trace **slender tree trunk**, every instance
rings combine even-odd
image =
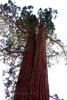
[[[47,68],[46,53],[46,49],[45,34],[45,30],[43,26],[40,26],[39,28],[38,39],[37,37],[36,51],[34,60],[33,71],[31,77],[31,86],[30,84],[31,88],[31,99],[29,100],[49,100],[49,92],[48,79]]]
[[[28,100],[29,97],[27,96],[30,94],[28,94],[30,90],[29,91],[30,87],[30,82],[32,70],[33,68],[32,69],[33,65],[34,53],[35,53],[34,48],[35,50],[35,33],[29,33],[29,35],[25,50],[23,60],[22,62],[20,71],[17,84],[16,87],[14,98],[14,100]]]

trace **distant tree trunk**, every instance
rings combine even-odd
[[[23,60],[22,62],[20,71],[17,84],[16,87],[14,98],[14,100],[28,100],[28,99],[27,95],[29,95],[26,93],[29,93],[30,86],[30,82],[32,70],[33,68],[32,69],[33,65],[34,53],[35,53],[34,48],[35,50],[35,33],[31,33],[33,32],[29,33],[29,35],[25,50]],[[27,99],[25,99],[26,97]]]
[[[48,80],[47,67],[46,52],[46,43],[45,39],[46,41],[45,36],[45,30],[43,26],[40,26],[39,28],[38,39],[37,37],[36,51],[34,60],[33,71],[31,77],[31,86],[30,84],[31,88],[31,95],[32,93],[31,98],[30,100],[49,100],[49,91]]]
[[[22,63],[19,76],[18,81],[16,86],[15,97],[14,95],[14,100],[49,100],[49,92],[48,79],[47,68],[46,53],[46,49],[45,34],[45,30],[43,26],[40,26],[39,29],[39,31],[36,43],[35,42],[35,36],[34,34],[30,34],[26,47],[23,60]],[[35,46],[36,44],[36,48]]]

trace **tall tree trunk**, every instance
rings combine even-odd
[[[16,87],[14,98],[14,100],[28,100],[29,96],[28,98],[28,94],[30,90],[29,91],[30,87],[30,82],[32,70],[33,68],[32,69],[33,65],[34,53],[35,53],[34,48],[35,50],[35,33],[31,33],[33,32],[29,33],[29,35],[25,50],[23,60],[22,62],[20,71],[17,84]]]
[[[36,51],[34,60],[33,71],[31,77],[31,86],[30,84],[31,88],[30,86],[31,90],[31,95],[30,100],[49,100],[49,92],[48,79],[47,68],[46,53],[46,47],[45,34],[45,30],[43,26],[40,26],[39,28],[38,39],[37,37]]]
[[[45,30],[43,26],[40,26],[39,29],[39,31],[37,39],[37,44],[36,44],[35,43],[35,35],[34,34],[30,34],[26,47],[23,60],[21,67],[19,76],[17,84],[15,93],[14,100],[49,100],[49,92],[48,81],[47,68],[46,53],[46,49],[45,34]],[[35,49],[35,45],[37,46],[36,47]]]

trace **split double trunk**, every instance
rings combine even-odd
[[[23,60],[21,66],[20,73],[18,79],[18,81],[16,87],[14,98],[14,100],[49,100],[49,92],[48,79],[47,68],[46,53],[46,49],[45,34],[45,30],[44,26],[40,26],[39,29],[37,40],[36,42],[35,38],[35,34],[34,33],[30,33],[29,36],[26,46],[24,55]]]

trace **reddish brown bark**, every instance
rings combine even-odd
[[[30,87],[30,82],[32,70],[33,68],[32,69],[33,64],[34,54],[35,50],[34,52],[35,44],[35,34],[33,33],[29,33],[29,35],[25,50],[23,60],[22,62],[20,71],[17,84],[16,87],[15,95],[14,96],[14,100],[28,100],[28,97],[27,96],[30,90],[29,91]]]
[[[31,86],[30,84],[31,88],[31,95],[32,93],[31,98],[30,100],[49,100],[49,90],[48,81],[47,68],[46,53],[46,49],[45,34],[45,30],[43,26],[42,26],[40,27],[39,28],[38,38],[37,41],[36,50],[34,62],[32,75],[31,76]]]
[[[49,100],[49,91],[48,82],[47,67],[46,54],[46,50],[45,35],[45,30],[43,26],[41,27],[39,27],[39,31],[37,40],[37,44],[36,45],[35,43],[35,36],[34,34],[30,34],[26,47],[23,60],[21,67],[19,76],[17,84],[15,93],[14,100]],[[36,47],[35,49],[35,44],[36,46]]]

